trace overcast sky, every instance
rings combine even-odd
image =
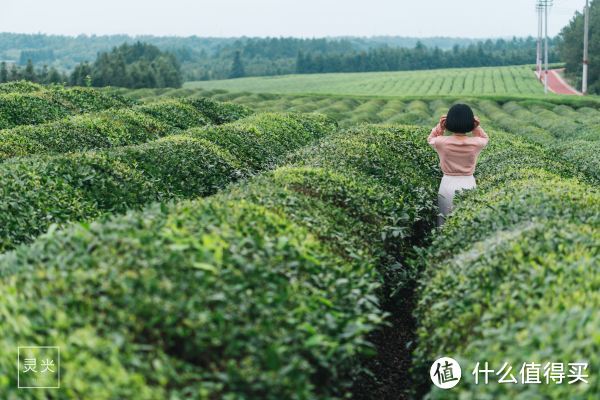
[[[500,37],[536,35],[537,23],[535,11],[535,0],[211,0],[2,0],[0,4],[0,32],[46,33],[75,35],[80,34],[114,34],[118,33],[190,36],[288,36],[313,37],[350,35],[357,36],[392,35],[426,37],[437,36],[468,37]],[[555,6],[550,13],[549,32],[554,36],[570,19],[576,10],[583,7],[585,0],[554,0]]]

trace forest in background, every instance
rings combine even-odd
[[[95,36],[80,35],[76,37],[36,34],[0,33],[0,60],[24,68],[30,59],[37,70],[55,68],[59,73],[70,73],[83,62],[94,63],[99,52],[108,52],[124,43],[133,44],[138,41],[156,46],[161,50],[173,54],[180,65],[184,81],[197,80],[223,79],[242,76],[266,76],[296,73],[381,71],[431,68],[442,68],[450,66],[483,66],[532,63],[535,58],[535,40],[531,38],[521,38],[490,40],[440,38],[374,37],[370,38],[352,37],[302,39],[298,38],[224,38],[129,36],[125,35]],[[236,53],[242,68],[234,71]],[[550,56],[552,62],[558,61],[558,54],[553,50]],[[554,39],[551,44],[554,50]]]

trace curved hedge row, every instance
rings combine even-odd
[[[590,183],[600,183],[600,138],[597,122],[598,111],[593,109],[586,111],[592,115],[587,118],[585,108],[578,113],[566,106],[556,106],[549,103],[531,104],[531,110],[525,108],[528,102],[508,102],[501,108],[495,103],[491,101],[481,101],[479,105],[493,125],[508,132],[524,137],[543,146],[552,152],[555,159],[561,158],[583,172]],[[552,108],[554,112],[547,109]]]
[[[62,396],[73,397],[157,399],[190,397],[203,399],[226,398],[297,399],[344,397],[357,371],[359,356],[373,352],[367,334],[380,327],[385,317],[378,305],[378,291],[382,280],[380,268],[398,262],[398,252],[423,220],[433,221],[437,162],[425,144],[426,131],[416,128],[364,127],[329,137],[296,155],[297,164],[283,167],[208,198],[165,207],[157,206],[99,223],[75,225],[63,231],[52,231],[29,246],[22,246],[0,258],[0,290],[8,295],[0,297],[0,305],[11,322],[0,325],[0,343],[7,350],[0,355],[2,369],[14,365],[14,344],[26,340],[30,344],[51,343],[61,346]],[[17,390],[10,374],[0,385],[0,393],[10,396]]]
[[[19,125],[36,124],[42,123],[81,113],[105,110],[109,108],[131,106],[134,102],[119,95],[104,93],[97,90],[86,88],[72,88],[52,87],[46,90],[0,94],[0,129],[11,128]]]
[[[593,178],[596,183],[600,184],[600,141],[572,140],[574,141],[567,141],[554,144],[552,147],[554,149],[565,158],[575,164],[587,175]]]
[[[154,103],[149,103],[139,107],[139,110],[160,120],[182,129],[198,126],[197,119],[202,118],[216,125],[224,124],[229,122],[233,122],[246,117],[253,113],[249,108],[238,104],[220,102],[204,98],[198,99],[170,99],[161,101]],[[171,104],[171,108],[167,107]]]
[[[0,160],[4,160],[19,156],[24,156],[36,154],[46,154],[74,152],[134,144],[157,139],[172,131],[173,127],[143,113],[127,109],[105,111],[98,114],[89,114],[79,115],[58,121],[44,124],[19,126],[11,129],[0,131]],[[199,120],[201,125],[205,120]]]
[[[45,90],[45,87],[39,84],[28,81],[22,80],[20,81],[15,81],[3,83],[0,84],[0,93],[4,94],[9,93],[27,93]]]
[[[212,122],[231,120],[235,117],[247,116],[251,113],[247,108],[217,102],[191,103],[187,101],[168,100],[160,102],[136,107],[129,109],[113,109],[94,114],[79,115],[58,121],[44,124],[21,126],[12,129],[0,131],[0,161],[17,156],[46,153],[61,153],[82,151],[141,143],[156,139],[179,130],[208,124]],[[236,114],[232,115],[232,109],[237,110]]]
[[[203,114],[212,121],[213,124],[219,125],[235,121],[248,116],[254,113],[248,107],[238,104],[227,102],[221,102],[205,98],[196,98],[192,99],[181,99],[179,100],[189,104],[197,109],[202,110]]]
[[[281,160],[281,155],[306,144],[316,137],[320,137],[323,130],[328,130],[327,126],[332,122],[324,116],[315,116],[308,118],[300,114],[288,114],[286,120],[279,120],[278,125],[273,125],[268,122],[278,114],[272,113],[264,113],[242,123],[232,123],[225,125],[191,129],[185,132],[192,137],[205,139],[229,150],[236,157],[245,161],[253,171],[259,171],[273,166]]]
[[[460,197],[459,205],[431,246],[429,262],[422,279],[420,300],[416,314],[420,324],[418,332],[419,345],[415,355],[421,376],[426,376],[431,362],[441,356],[451,356],[458,360],[463,370],[461,383],[451,390],[430,389],[429,398],[512,398],[593,399],[600,393],[600,381],[594,377],[600,366],[600,341],[597,336],[600,326],[597,310],[600,306],[600,281],[597,269],[600,262],[600,191],[575,178],[577,169],[559,161],[551,161],[550,153],[505,134],[494,133],[490,142],[492,146],[482,154],[479,167],[478,189]],[[538,363],[542,384],[497,384],[499,377],[493,374],[489,384],[475,384],[472,372],[477,362],[486,363],[497,373],[506,361],[513,366],[512,374],[521,382],[520,370],[523,363]],[[566,382],[546,384],[542,369],[549,362],[565,363],[565,377],[570,373],[567,363],[588,362],[589,384],[570,385]]]
[[[44,156],[10,160],[0,165],[0,250],[7,250],[19,243],[26,242],[43,232],[52,224],[90,218],[106,212],[120,212],[152,202],[177,197],[203,196],[211,194],[228,183],[256,170],[256,164],[252,159],[242,157],[239,148],[245,143],[212,143],[208,140],[183,133],[179,135],[172,135],[153,142],[101,151],[57,156]],[[221,136],[236,135],[241,132],[250,137],[255,136],[258,143],[269,143],[278,140],[287,144],[278,148],[279,154],[273,153],[273,161],[277,155],[281,159],[287,153],[335,130],[335,124],[321,116],[268,114],[264,116],[258,115],[220,127]]]

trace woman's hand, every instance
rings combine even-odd
[[[478,128],[481,124],[480,119],[478,117],[474,117],[474,129]]]
[[[442,129],[442,130],[446,130],[446,124],[447,116],[445,115],[443,115],[440,117],[439,124]]]

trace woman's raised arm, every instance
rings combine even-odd
[[[445,115],[440,118],[440,120],[437,125],[433,128],[428,138],[428,143],[432,146],[434,146],[436,138],[443,135],[445,130],[446,119]]]
[[[484,148],[486,146],[489,140],[488,136],[484,130],[480,125],[480,121],[479,118],[475,117],[475,126],[472,132],[474,137],[479,138]]]

